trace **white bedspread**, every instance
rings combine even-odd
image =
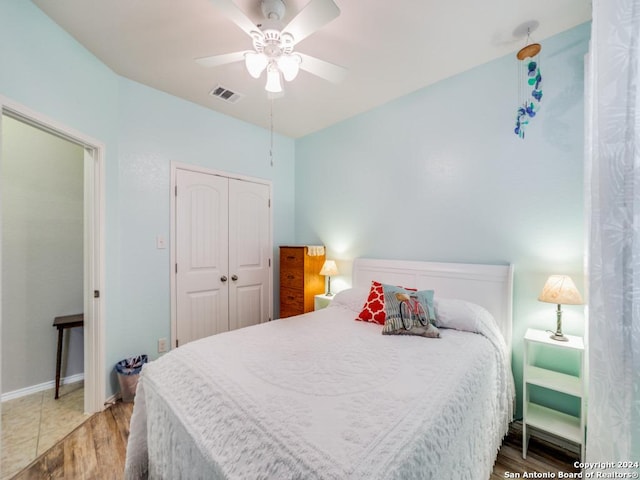
[[[126,478],[201,479],[439,479],[487,479],[512,415],[513,388],[511,373],[504,353],[487,336],[442,328],[440,339],[381,335],[381,326],[354,321],[353,312],[336,305],[313,313],[229,332],[190,343],[145,366],[138,386],[127,453]]]

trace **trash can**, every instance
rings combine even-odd
[[[128,403],[133,402],[140,373],[144,364],[148,361],[148,355],[139,355],[134,357],[130,357],[122,360],[116,364],[116,370],[121,392],[122,401]]]

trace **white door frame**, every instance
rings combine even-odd
[[[104,207],[104,166],[105,144],[90,137],[53,119],[47,117],[0,95],[0,112],[83,147],[84,151],[84,317],[84,413],[94,413],[104,409],[106,388],[105,359],[104,307],[105,303],[104,278],[104,226],[105,222]],[[0,140],[1,142],[2,124],[0,115]],[[0,310],[0,326],[2,321]]]
[[[264,179],[236,174],[194,165],[173,161],[171,161],[170,211],[171,209],[170,222],[170,273],[171,317],[171,339],[169,347],[171,349],[176,348],[177,330],[177,299],[176,276],[176,217],[176,171],[179,169],[246,181],[267,185],[269,188],[269,198],[272,198],[272,182]],[[273,285],[274,281],[273,274],[274,269],[273,252],[273,209],[269,208],[269,217],[270,236],[269,243],[271,275],[268,294],[269,300],[269,319],[273,319]]]

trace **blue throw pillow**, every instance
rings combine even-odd
[[[413,291],[400,287],[383,284],[386,318],[382,333],[387,334],[415,335],[437,338],[441,335],[435,325],[434,290]]]

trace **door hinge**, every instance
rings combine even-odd
[[[176,262],[175,267],[175,272],[177,275],[178,271],[178,265]]]
[[[175,344],[175,345],[177,349],[179,345],[179,341],[177,338]]]
[[[269,257],[268,262],[268,266],[271,267],[271,260]]]
[[[268,202],[268,206],[270,209],[271,205],[271,200],[269,197]]]
[[[94,298],[100,298],[100,291],[95,289],[93,294]]]
[[[177,198],[178,193],[177,184],[174,188],[174,194]]]

